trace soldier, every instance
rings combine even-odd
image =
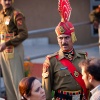
[[[42,80],[42,86],[44,87],[46,94],[46,100],[52,100],[52,95],[51,97],[52,91],[52,90],[55,91],[54,97],[55,99],[53,100],[82,100],[84,98],[86,100],[87,100],[87,91],[84,83],[82,79],[82,75],[80,74],[81,70],[78,66],[78,64],[81,60],[86,59],[86,54],[85,52],[77,51],[73,48],[73,44],[76,40],[75,32],[74,27],[71,22],[67,22],[69,21],[65,22],[60,22],[56,28],[55,29],[55,33],[56,31],[58,43],[60,47],[60,50],[57,52],[53,54],[47,56],[45,61],[43,65]]]
[[[95,9],[91,11],[89,15],[90,20],[91,24],[92,22],[94,27],[96,29],[98,29],[100,21],[100,5],[98,5]]]
[[[0,12],[0,62],[3,75],[6,91],[7,96],[7,100],[19,100],[21,99],[18,90],[18,86],[19,82],[24,76],[24,69],[23,65],[24,57],[24,53],[22,43],[28,36],[27,28],[26,27],[25,22],[25,18],[23,14],[19,11],[13,8],[12,6],[13,0],[0,0],[0,4],[1,4],[3,9]]]
[[[98,30],[99,44],[100,42],[100,6],[99,4],[96,8],[89,13],[89,16],[91,24],[93,24],[94,29]],[[99,47],[99,55],[100,53],[100,45]]]

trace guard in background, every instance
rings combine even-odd
[[[22,43],[28,36],[27,28],[26,27],[25,22],[25,18],[23,14],[19,11],[12,7],[13,0],[0,0],[0,4],[2,5],[2,10],[0,12],[0,62],[2,70],[5,86],[6,88],[7,100],[21,100],[18,89],[18,85],[20,80],[24,77],[24,69],[23,65],[24,57],[24,50],[22,44]]]
[[[96,8],[89,13],[90,22],[93,24],[94,29],[97,29],[98,30],[98,34],[99,42],[100,44],[100,6],[99,4]],[[100,45],[99,47],[99,55],[100,53]]]
[[[43,65],[42,80],[42,86],[44,87],[46,94],[46,100],[52,100],[52,95],[51,97],[52,91],[52,90],[55,91],[54,100],[87,100],[88,98],[88,93],[83,80],[82,79],[81,70],[78,65],[78,64],[81,60],[86,59],[87,55],[85,52],[77,51],[74,49],[73,44],[76,40],[75,32],[74,27],[71,22],[67,21],[68,22],[60,22],[56,28],[55,29],[55,33],[56,31],[58,43],[61,49],[53,54],[47,56],[45,61]]]

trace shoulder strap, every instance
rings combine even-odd
[[[15,10],[13,12],[13,18],[15,24],[15,18],[16,16],[19,12]]]
[[[65,58],[61,59],[60,61],[63,65],[67,67],[71,74],[78,83],[79,83],[83,90],[85,97],[88,98],[88,92],[85,85],[84,81],[82,80],[82,76],[80,72],[78,72],[76,68],[70,61]],[[56,55],[57,60],[58,59],[58,55]],[[86,99],[85,98],[85,100],[86,100]]]
[[[23,13],[18,10],[15,10],[14,8],[12,15],[14,22],[15,24],[15,17],[20,13],[24,16],[23,14],[22,14]]]

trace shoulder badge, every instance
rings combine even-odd
[[[23,15],[21,12],[15,10],[14,13],[14,22],[15,20],[18,26],[22,25],[22,21]]]
[[[49,61],[52,57],[56,57],[54,56],[58,54],[55,53],[54,54],[48,55],[47,54],[46,59],[43,64],[43,69],[42,76],[43,78],[47,78],[49,75],[48,69],[50,66],[50,61]]]
[[[49,62],[49,57],[46,57],[46,59],[44,63],[43,64],[43,70],[42,74],[43,78],[47,78],[49,74],[48,69],[50,65]]]

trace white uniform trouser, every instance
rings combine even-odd
[[[14,48],[14,58],[10,59],[7,59],[5,54],[3,53],[4,52],[0,53],[1,69],[2,68],[3,77],[5,85],[7,97],[7,100],[21,100],[21,97],[18,90],[18,85],[20,81],[24,76],[24,69],[23,65],[24,57],[24,52],[22,44],[20,44],[20,45]]]

